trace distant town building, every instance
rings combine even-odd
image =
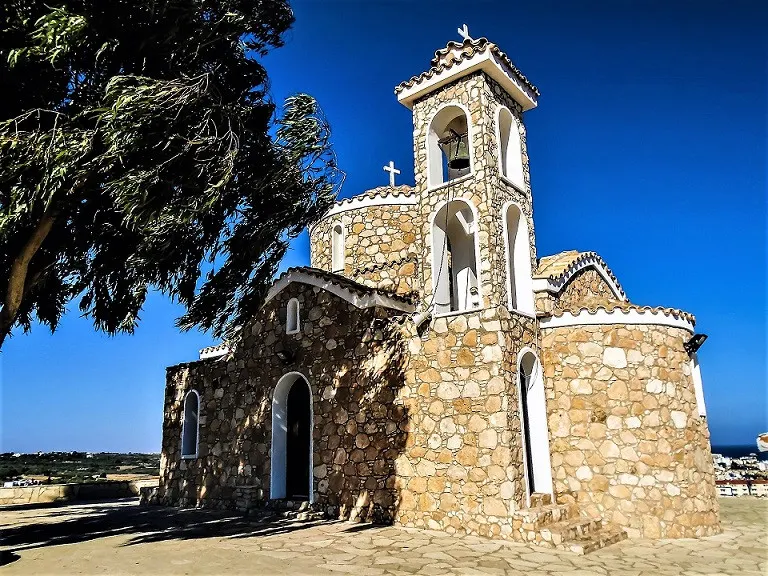
[[[716,480],[719,496],[724,497],[756,496],[763,497],[768,497],[768,479],[756,479],[752,480],[740,479],[730,479],[728,480]]]

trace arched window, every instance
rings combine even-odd
[[[542,366],[537,355],[528,347],[520,352],[518,364],[518,392],[525,474],[528,499],[533,492],[553,494],[545,391]]]
[[[332,272],[343,272],[344,268],[345,251],[344,240],[344,231],[341,223],[337,223],[333,226],[332,233]]]
[[[190,390],[185,397],[183,413],[182,438],[182,443],[181,452],[182,458],[196,458],[198,454],[199,434],[199,409],[200,401],[198,393],[194,390]]]
[[[300,305],[298,299],[294,298],[288,302],[286,320],[286,334],[294,334],[300,332]]]
[[[433,118],[430,124],[427,143],[428,151],[428,186],[433,187],[465,175],[471,173],[471,138],[467,115],[463,108],[456,105],[450,105],[441,109]]]
[[[505,234],[507,258],[507,283],[508,307],[529,314],[535,314],[532,281],[531,261],[527,220],[525,216],[517,205],[513,203],[508,203],[505,209]]]
[[[477,240],[477,222],[470,204],[463,200],[454,200],[444,205],[435,213],[432,226],[432,275],[434,291],[434,302],[435,312],[439,314],[479,308],[482,302],[479,290],[479,274]]]
[[[501,107],[499,110],[497,123],[499,148],[499,162],[502,175],[508,179],[519,188],[523,190],[524,184],[524,175],[522,155],[522,147],[520,131],[517,121],[509,110],[505,107]]]

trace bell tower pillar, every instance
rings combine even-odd
[[[429,70],[396,86],[398,101],[413,111],[416,196],[421,217],[420,244],[421,254],[422,300],[436,315],[501,306],[533,314],[533,296],[530,277],[536,258],[523,112],[536,106],[539,93],[497,46],[484,38],[471,39],[465,29],[463,42],[449,42],[447,47],[436,52]]]

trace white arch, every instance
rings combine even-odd
[[[331,272],[343,272],[345,267],[345,240],[344,227],[341,221],[339,220],[333,223],[331,227],[331,247],[332,261]]]
[[[543,368],[535,351],[529,347],[525,347],[518,353],[517,364],[517,376],[518,404],[521,427],[521,438],[523,446],[523,460],[527,499],[529,506],[531,492],[554,494],[553,490],[546,403],[546,396],[544,387]],[[523,401],[525,401],[528,421],[527,429],[531,436],[526,436],[525,415],[523,408]],[[522,387],[522,377],[524,373],[529,376],[526,379],[528,385],[524,395]],[[530,475],[533,480],[533,487],[529,479]],[[526,454],[530,453],[530,463]]]
[[[295,334],[301,332],[300,309],[300,304],[298,298],[293,298],[288,301],[286,312],[286,334]]]
[[[183,407],[182,420],[181,447],[181,457],[184,459],[193,459],[198,457],[199,449],[199,424],[200,402],[200,394],[192,388],[185,396]],[[190,398],[193,398],[195,404],[190,404]]]
[[[535,308],[532,273],[529,232],[527,218],[521,207],[513,201],[509,201],[503,205],[503,226],[506,256],[507,271],[506,275],[507,285],[508,308],[528,314],[535,314]],[[514,219],[510,219],[510,213],[514,209]]]
[[[473,129],[471,121],[471,115],[468,109],[464,104],[457,102],[448,102],[441,105],[432,116],[429,121],[425,144],[427,163],[427,183],[428,189],[439,186],[452,179],[443,179],[442,162],[442,151],[437,142],[440,138],[433,128],[435,121],[440,114],[445,112],[448,108],[455,108],[462,111],[467,121],[467,131],[468,147],[470,158],[469,175],[473,174]],[[445,122],[446,125],[455,118],[455,116]]]
[[[515,116],[507,107],[502,105],[497,109],[495,126],[497,139],[497,149],[500,171],[503,176],[518,188],[524,191],[525,187],[523,162],[522,157],[522,141],[520,133],[520,127]]]
[[[470,200],[463,198],[456,198],[438,203],[434,211],[430,216],[430,238],[431,260],[433,303],[434,310],[436,315],[460,311],[478,309],[482,308],[483,300],[481,255],[479,241],[479,221],[477,209]],[[445,292],[447,288],[445,266],[440,267],[446,250],[447,243],[444,232],[436,220],[441,211],[453,203],[462,203],[468,207],[472,214],[472,222],[466,222],[468,230],[473,236],[475,275],[475,282],[469,282],[477,288],[477,295],[473,299],[477,302],[477,306],[459,306],[457,310],[446,309],[438,304],[437,299],[441,296],[445,299]],[[444,283],[442,287],[442,294],[438,295],[441,283]]]
[[[272,423],[270,499],[285,498],[286,494],[287,436],[287,404],[288,394],[292,386],[302,380],[309,390],[310,407],[309,462],[309,484],[308,491],[310,503],[314,501],[313,470],[313,441],[314,419],[312,389],[307,378],[301,372],[288,372],[280,378],[274,390],[272,402]]]

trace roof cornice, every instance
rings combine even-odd
[[[308,230],[312,231],[319,223],[344,212],[351,210],[371,207],[375,206],[398,205],[415,206],[418,202],[411,187],[406,185],[394,187],[385,186],[372,189],[356,196],[339,200],[322,216],[320,220],[310,226]]]
[[[557,274],[548,276],[534,275],[533,282],[533,292],[548,292],[556,294],[560,292],[577,273],[589,268],[595,269],[607,283],[616,297],[625,302],[629,300],[618,280],[602,258],[596,252],[583,252],[573,259],[565,270]]]
[[[505,53],[485,38],[465,39],[462,43],[451,42],[444,48],[435,52],[430,69],[399,84],[395,89],[398,101],[411,109],[415,100],[436,89],[463,76],[479,71],[483,71],[501,85],[522,107],[524,111],[536,107],[539,91],[522,73]]]
[[[680,328],[694,333],[695,317],[689,313],[676,309],[660,307],[639,306],[628,304],[620,304],[612,308],[601,306],[594,308],[583,308],[577,311],[565,311],[541,318],[540,325],[543,329],[573,326],[596,325],[613,325],[617,324],[630,325],[656,325]]]
[[[292,268],[287,271],[274,283],[265,300],[265,305],[291,284],[297,282],[321,288],[345,300],[361,310],[372,307],[382,307],[409,313],[415,310],[414,304],[407,298],[368,287],[336,274],[310,268]]]

